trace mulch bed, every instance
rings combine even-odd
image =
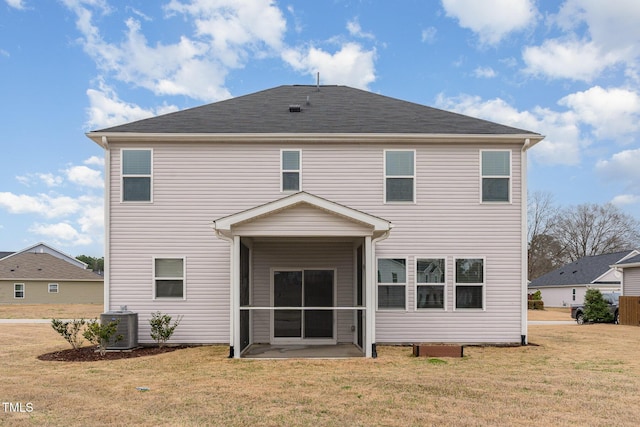
[[[84,362],[125,359],[158,355],[190,347],[188,346],[166,346],[162,348],[158,347],[141,347],[130,350],[116,351],[107,351],[104,356],[99,353],[93,345],[89,347],[82,347],[78,349],[69,349],[43,354],[37,357],[39,360],[46,361],[77,362]]]

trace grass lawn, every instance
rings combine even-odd
[[[31,404],[32,411],[19,413],[0,410],[0,425],[14,426],[161,425],[199,426],[204,425],[262,426],[305,425],[317,426],[532,425],[598,425],[635,426],[640,418],[640,357],[640,328],[607,324],[583,325],[537,325],[529,327],[530,347],[465,347],[465,358],[433,359],[411,357],[411,348],[380,346],[378,359],[321,360],[229,360],[227,346],[208,346],[183,349],[159,355],[134,359],[92,362],[46,362],[36,359],[39,354],[68,348],[68,344],[46,324],[0,324],[0,357],[3,375],[0,396],[3,402]],[[147,387],[149,391],[139,391],[136,387]]]
[[[82,318],[89,319],[98,318],[104,310],[104,304],[0,304],[0,319],[46,319],[57,318],[61,319]]]

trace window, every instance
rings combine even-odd
[[[406,269],[407,265],[407,260],[403,258],[381,258],[377,260],[378,306],[379,309],[406,309],[406,291],[407,273]]]
[[[25,287],[24,283],[15,283],[14,286],[14,298],[17,299],[23,299],[25,296]]]
[[[152,199],[152,151],[149,149],[122,149],[122,202],[150,202]]]
[[[48,286],[48,292],[51,293],[58,293],[58,283],[49,283]]]
[[[506,151],[481,151],[482,202],[510,202],[511,155],[511,151]]]
[[[404,150],[402,151],[385,151],[385,202],[415,202],[415,150]]]
[[[576,289],[574,289],[576,288],[572,289],[572,301],[574,301],[575,303],[576,299]]]
[[[444,300],[445,296],[445,278],[446,266],[445,259],[441,258],[416,258],[416,309],[436,308],[443,309],[445,306]]]
[[[184,274],[185,258],[154,258],[154,281],[155,283],[154,298],[176,298],[185,299],[185,276]]]
[[[455,260],[455,308],[484,308],[483,302],[484,284],[484,259],[480,258],[461,258]]]
[[[301,150],[281,150],[281,191],[286,192],[296,192],[301,190]]]

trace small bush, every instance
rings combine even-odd
[[[164,314],[159,311],[151,314],[153,315],[149,321],[151,328],[151,337],[156,341],[161,349],[171,337],[182,320],[182,316],[179,316],[177,320],[171,325],[172,316]]]
[[[540,290],[537,290],[536,292],[532,294],[531,299],[535,301],[542,301],[542,295]]]
[[[113,337],[115,343],[125,338],[121,335],[114,336],[117,331],[117,327],[119,323],[119,319],[115,321],[112,321],[107,324],[100,324],[96,318],[87,323],[87,328],[82,335],[89,341],[98,347],[101,355],[106,354],[106,349]]]
[[[544,310],[544,302],[540,300],[528,300],[528,309],[533,310]]]
[[[82,343],[82,336],[80,333],[83,328],[87,323],[84,319],[77,319],[68,321],[64,321],[60,319],[52,319],[51,324],[52,328],[64,338],[71,345],[73,349],[78,349]]]

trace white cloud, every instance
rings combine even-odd
[[[351,21],[347,21],[347,29],[352,36],[357,37],[369,39],[375,39],[375,37],[372,33],[368,33],[363,31],[359,22],[357,18],[355,18]]]
[[[496,77],[497,74],[493,68],[489,67],[477,67],[474,71],[473,73],[476,77],[481,78],[492,78]]]
[[[422,42],[431,44],[435,42],[437,33],[437,29],[434,27],[429,27],[423,30],[422,31],[421,36],[421,40]]]
[[[86,166],[73,166],[65,170],[66,175],[68,180],[76,184],[83,186],[94,188],[104,188],[104,182],[102,177],[102,173],[98,170],[92,169]]]
[[[598,138],[621,138],[640,129],[640,97],[637,93],[627,89],[617,88],[605,89],[599,86],[595,86],[585,91],[573,93],[562,98],[558,103],[575,111],[580,121],[593,127],[593,133]]]
[[[563,33],[560,38],[546,40],[539,46],[526,47],[523,51],[523,57],[527,66],[525,71],[531,74],[554,78],[562,78],[589,82],[600,76],[605,70],[620,66],[624,67],[625,74],[629,76],[637,75],[640,52],[640,3],[636,0],[618,0],[611,2],[596,0],[567,0],[561,6],[558,14],[549,16],[547,21],[556,25]]]
[[[22,10],[26,9],[25,2],[24,0],[5,0],[8,5],[16,9]]]
[[[365,89],[376,79],[374,62],[376,55],[375,49],[366,50],[358,43],[349,42],[342,45],[340,50],[332,54],[321,49],[313,47],[294,49],[289,49],[283,52],[282,57],[287,63],[297,71],[314,76],[319,72],[322,84],[340,84]]]
[[[83,163],[87,165],[91,165],[104,167],[104,159],[103,157],[91,156],[90,158],[86,159]]]
[[[99,85],[98,89],[88,89],[87,94],[90,106],[87,110],[88,116],[86,126],[91,129],[110,127],[132,121],[139,120],[161,114],[169,113],[178,109],[176,106],[168,105],[163,105],[154,110],[152,109],[144,109],[132,103],[128,103],[120,99],[113,89],[101,81]]]
[[[614,197],[611,201],[611,203],[617,206],[624,206],[636,204],[640,202],[640,196],[636,195],[628,194],[621,194],[623,195],[618,195]]]
[[[609,179],[622,181],[629,185],[634,186],[640,191],[640,160],[640,149],[630,149],[613,154],[610,159],[597,161],[596,170],[605,177]]]
[[[447,16],[458,20],[460,26],[471,30],[478,35],[482,44],[496,45],[511,32],[520,31],[527,28],[535,22],[537,15],[537,10],[534,3],[530,0],[441,0]]]
[[[51,173],[41,173],[37,175],[43,183],[49,187],[55,187],[60,186],[63,182],[63,178],[59,176],[54,175]]]
[[[15,214],[37,214],[49,218],[63,217],[78,212],[81,207],[77,200],[71,197],[65,196],[52,196],[40,193],[36,196],[24,195],[18,195],[8,192],[0,192],[0,207],[4,207],[9,212]]]
[[[64,222],[52,224],[33,224],[28,230],[29,232],[43,237],[43,239],[56,245],[64,246],[71,245],[88,245],[93,243],[93,240],[90,235],[79,233],[71,224]]]
[[[589,82],[601,74],[603,70],[619,62],[622,58],[619,51],[604,52],[595,43],[576,40],[563,41],[554,39],[548,39],[540,46],[526,47],[523,51],[523,59],[526,64],[526,73],[554,78],[563,78]]]

